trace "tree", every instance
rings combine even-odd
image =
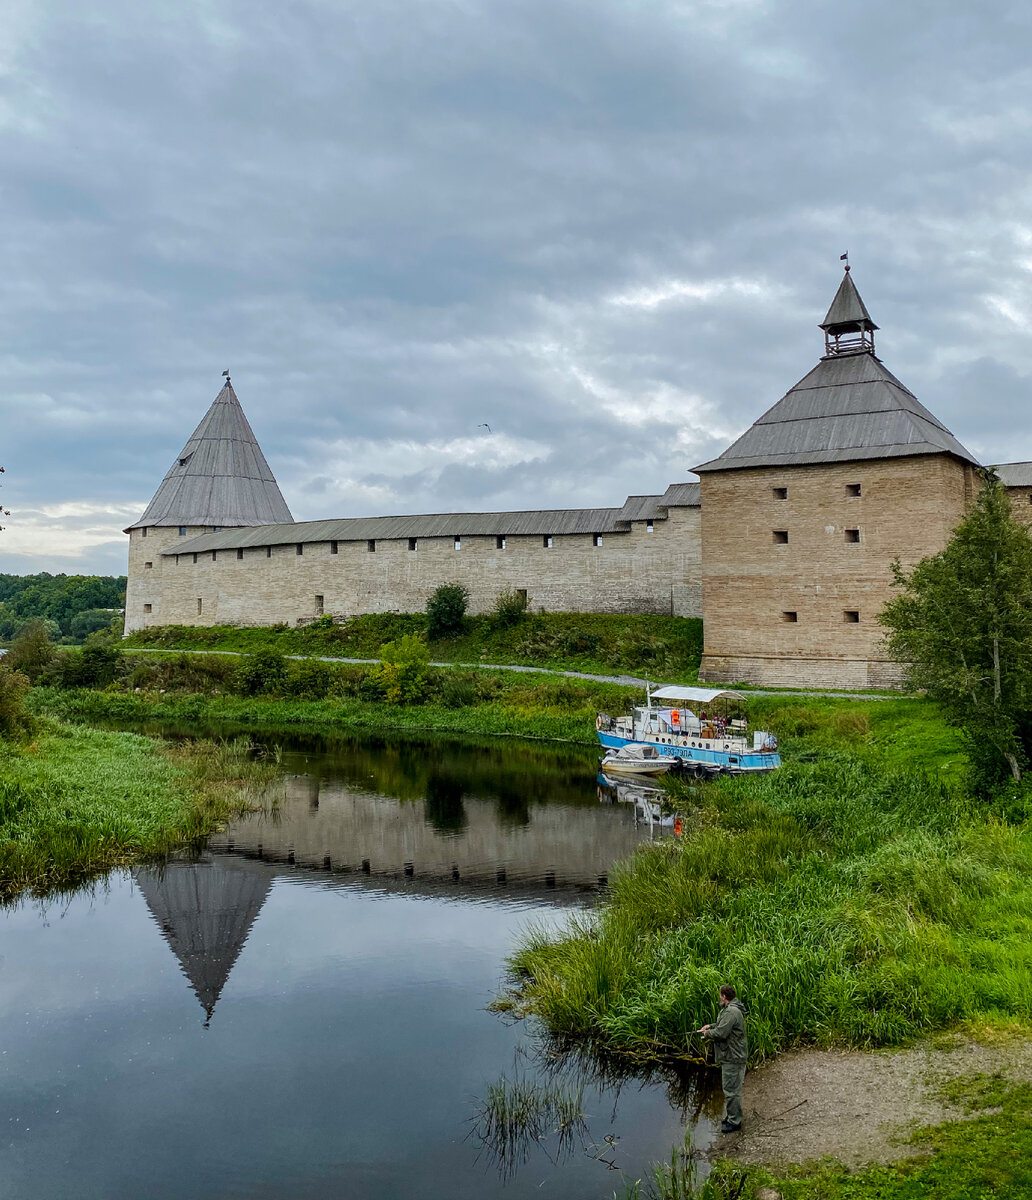
[[[424,701],[427,695],[429,658],[426,644],[414,634],[407,634],[397,640],[384,644],[380,650],[381,665],[372,672],[376,682],[382,689],[388,702],[394,704],[418,704]]]
[[[439,585],[431,595],[426,605],[427,629],[429,638],[438,638],[461,630],[469,600],[469,591],[461,584],[453,583]]]
[[[923,690],[942,705],[952,723],[965,733],[973,763],[983,786],[990,786],[1008,773],[1018,781],[1032,760],[1032,536],[1013,516],[1008,495],[995,473],[986,470],[980,494],[943,551],[920,562],[908,573],[894,563],[895,584],[901,592],[886,605],[879,619],[887,632],[886,641],[890,654],[902,664],[910,686]]]
[[[47,624],[42,621],[34,621],[20,630],[5,658],[5,664],[10,670],[23,673],[33,683],[54,657],[54,650]]]

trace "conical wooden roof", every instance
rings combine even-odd
[[[165,938],[209,1019],[271,887],[270,874],[244,861],[208,857],[194,862],[171,862],[160,868],[144,867],[135,869],[135,879],[151,913]]]
[[[199,425],[173,463],[142,517],[130,527],[215,526],[233,527],[289,523],[293,518],[228,379]]]
[[[819,327],[826,330],[832,330],[837,327],[866,325],[869,330],[875,330],[879,327],[874,323],[847,269],[825,318]]]

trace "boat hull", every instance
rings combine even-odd
[[[710,771],[726,771],[733,774],[742,773],[760,773],[775,770],[782,764],[778,752],[764,751],[748,751],[742,752],[696,746],[654,742],[641,738],[628,738],[606,731],[599,730],[598,735],[600,744],[607,749],[614,749],[633,744],[654,746],[660,755],[682,758],[688,764],[699,766]]]

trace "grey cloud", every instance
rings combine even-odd
[[[838,253],[848,248],[888,366],[983,458],[1032,458],[1032,433],[1024,421],[1031,294],[1029,15],[1024,5],[822,7],[813,2],[661,3],[522,0],[519,4],[303,0],[204,0],[192,5],[101,0],[85,9],[26,8],[13,28],[8,119],[0,128],[5,170],[0,245],[8,267],[0,281],[0,459],[8,468],[8,504],[27,510],[57,501],[145,502],[231,366],[244,407],[298,517],[373,511],[386,495],[396,511],[619,503],[627,492],[659,490],[717,451],[806,372],[821,352],[817,323],[837,284]],[[407,439],[423,447],[472,436],[481,420],[535,450],[527,462],[452,460],[406,468],[389,448]],[[695,287],[650,304],[613,302],[680,283]],[[107,543],[89,561],[111,560]]]

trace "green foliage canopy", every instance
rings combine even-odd
[[[380,651],[381,665],[374,673],[387,701],[393,704],[420,704],[427,698],[429,657],[425,643],[414,635],[409,634],[383,646]]]
[[[985,788],[1009,774],[1018,781],[1032,760],[1032,537],[1014,518],[1006,491],[995,473],[985,472],[979,496],[943,551],[926,559],[906,573],[897,562],[893,568],[900,593],[887,604],[880,617],[890,654],[904,666],[910,687],[924,690],[944,708],[951,721],[968,737],[970,758]]]
[[[71,635],[71,621],[79,614],[91,610],[116,610],[124,607],[126,577],[71,576],[60,574],[39,573],[23,576],[0,573],[0,637],[12,638],[20,626],[31,620],[46,619],[57,622],[63,635]],[[115,613],[108,611],[108,622]]]
[[[469,592],[461,583],[441,584],[431,595],[426,605],[427,633],[431,639],[459,632],[462,628],[469,601]]]

